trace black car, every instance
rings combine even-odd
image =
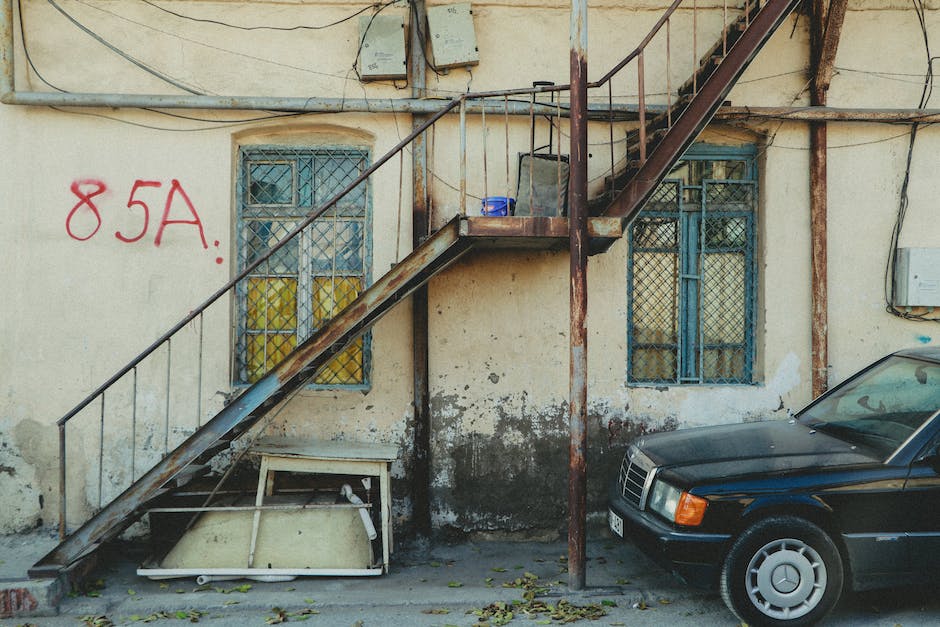
[[[753,625],[809,625],[819,620],[836,604],[844,585],[859,590],[924,582],[940,573],[940,348],[923,348],[902,351],[885,357],[811,403],[789,421],[772,421],[690,429],[644,436],[630,445],[610,492],[609,526],[615,534],[633,541],[659,562],[690,583],[719,588],[728,607],[742,620]]]

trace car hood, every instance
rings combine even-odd
[[[716,479],[767,473],[774,474],[807,470],[881,463],[880,459],[868,450],[811,429],[795,421],[771,421],[710,427],[704,427],[650,435],[640,439],[635,443],[660,469],[660,477],[670,475],[684,483],[691,484]]]

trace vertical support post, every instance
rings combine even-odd
[[[812,394],[814,398],[828,389],[828,296],[827,261],[827,123],[823,121],[810,122],[810,191],[811,243],[812,318],[811,341]]]
[[[811,369],[812,393],[814,397],[828,390],[828,282],[827,265],[828,249],[827,214],[827,121],[810,122],[810,193],[812,294]],[[846,10],[847,0],[813,0],[810,29],[810,53],[812,82],[810,92],[811,106],[826,106],[828,87],[833,76],[834,63]]]
[[[66,467],[66,424],[61,422],[58,426],[59,432],[59,539],[64,540],[67,535],[67,489],[66,480],[67,476]]]
[[[424,284],[412,294],[413,370],[413,461],[411,491],[413,525],[417,536],[427,538],[431,534],[430,495],[430,441],[431,424],[429,390],[429,364],[428,285]],[[412,169],[413,187],[412,210],[412,244],[416,248],[430,233],[427,133],[423,133],[412,142]],[[426,7],[424,0],[411,0],[410,54],[408,61],[408,76],[414,98],[425,97],[426,79],[423,33]],[[414,129],[426,122],[428,116],[415,114],[412,119]],[[383,512],[392,494],[383,491],[381,496]]]
[[[810,191],[812,295],[811,362],[812,393],[814,397],[828,390],[828,280],[827,265],[828,249],[827,214],[827,121],[810,122]],[[828,89],[833,75],[834,63],[847,6],[847,0],[813,0],[810,30],[810,50],[812,85],[810,90],[811,106],[826,106]]]
[[[568,583],[571,590],[584,590],[586,578],[586,487],[587,351],[586,316],[587,312],[587,173],[588,147],[587,124],[587,0],[572,0],[570,32],[570,139],[569,218],[570,259],[570,295],[569,456],[568,504],[569,514],[568,537]]]

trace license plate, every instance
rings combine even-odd
[[[623,521],[621,517],[609,509],[609,525],[611,530],[618,536],[622,538],[623,536]]]

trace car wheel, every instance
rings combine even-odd
[[[843,568],[840,553],[828,534],[817,526],[801,518],[789,516],[779,516],[761,520],[743,532],[734,543],[723,564],[720,581],[722,597],[731,611],[746,624],[777,626],[811,625],[823,618],[835,605],[841,593],[843,584]]]

